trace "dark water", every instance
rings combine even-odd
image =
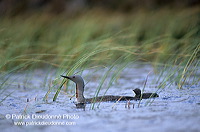
[[[57,75],[46,74],[41,70],[36,70],[30,78],[30,74],[17,74],[12,76],[10,83],[4,86],[5,90],[1,95],[0,100],[5,99],[4,101],[0,103],[0,129],[2,132],[23,131],[29,131],[34,132],[41,131],[45,132],[54,131],[98,131],[110,132],[123,131],[131,132],[136,131],[159,131],[164,132],[175,131],[196,132],[200,131],[200,85],[189,86],[191,87],[185,86],[180,91],[175,84],[163,89],[157,89],[158,84],[154,83],[157,78],[156,75],[150,74],[144,92],[156,92],[159,94],[159,98],[142,100],[143,101],[132,101],[127,103],[126,101],[122,102],[108,102],[96,103],[94,106],[94,110],[91,109],[93,104],[87,104],[85,110],[81,109],[76,109],[75,105],[73,102],[74,98],[70,99],[73,94],[74,84],[70,82],[69,93],[61,92],[58,97],[56,102],[51,101],[55,93],[56,89],[52,90],[48,98],[48,103],[43,101],[44,96],[48,90],[48,85],[55,85],[51,80],[63,81],[59,78],[56,80]],[[134,96],[132,89],[137,88],[143,89],[143,87],[147,74],[153,69],[149,66],[132,66],[124,70],[117,80],[109,89],[106,94]],[[98,71],[94,74],[93,70],[87,70],[82,73],[86,83],[85,92],[85,97],[93,97],[97,87],[98,87],[103,71]],[[99,94],[99,95],[103,95],[107,88],[109,81],[107,81],[103,86]],[[14,92],[6,98],[5,98],[10,92]]]

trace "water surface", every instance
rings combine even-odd
[[[147,84],[143,92],[157,92],[160,96],[152,100],[148,99],[140,101],[120,102],[108,102],[96,103],[92,111],[92,104],[87,104],[85,109],[76,109],[74,102],[74,98],[70,99],[73,94],[75,85],[71,82],[67,92],[60,92],[56,102],[51,101],[59,85],[55,85],[55,89],[49,94],[47,102],[43,101],[43,98],[48,90],[48,87],[54,85],[53,80],[62,81],[62,79],[53,71],[46,75],[45,70],[35,70],[34,73],[14,73],[10,79],[10,83],[6,84],[1,91],[5,90],[1,95],[0,100],[4,99],[4,101],[0,103],[0,128],[2,132],[23,131],[29,131],[34,132],[41,131],[45,132],[54,131],[96,131],[98,132],[103,131],[107,132],[125,131],[129,132],[136,131],[159,131],[163,132],[176,131],[195,132],[200,131],[200,85],[189,86],[185,85],[180,91],[175,84],[169,86],[163,89],[158,89],[159,83],[155,83],[157,78],[152,72],[149,76]],[[134,66],[129,67],[124,70],[117,80],[109,89],[106,94],[109,95],[121,95],[134,96],[132,89],[137,88],[143,89],[147,74],[153,70],[150,65],[140,66]],[[85,92],[85,97],[93,97],[98,86],[104,70],[93,72],[96,70],[87,70],[83,72],[83,76],[86,83]],[[99,95],[103,95],[107,88],[109,81],[103,85]]]

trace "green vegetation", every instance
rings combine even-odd
[[[193,81],[188,79],[199,67],[200,28],[200,18],[199,14],[200,10],[193,8],[194,9],[174,10],[163,9],[158,11],[138,11],[134,13],[125,14],[117,12],[115,13],[94,10],[82,13],[82,15],[71,18],[68,18],[63,14],[57,16],[46,14],[35,14],[28,16],[19,16],[11,18],[7,17],[2,17],[0,21],[0,78],[2,80],[0,90],[9,78],[10,73],[16,72],[29,69],[44,68],[50,65],[57,68],[59,72],[67,69],[67,75],[71,75],[77,70],[82,71],[87,68],[102,66],[110,67],[105,75],[102,75],[102,79],[95,94],[96,97],[100,89],[110,71],[114,66],[111,64],[120,64],[118,71],[120,71],[125,67],[128,62],[136,62],[151,63],[155,68],[155,72],[161,77],[166,76],[162,81],[160,77],[157,81],[161,81],[159,88],[163,88],[177,82],[180,89],[186,81],[190,81],[191,85],[196,83],[200,80],[194,77]],[[112,82],[116,79],[120,72],[115,72],[108,86],[108,89]],[[64,79],[53,100],[55,100],[61,88],[66,81]]]

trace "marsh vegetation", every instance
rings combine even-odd
[[[32,113],[38,111],[38,105],[46,111],[50,110],[55,110],[53,105],[60,107],[68,112],[78,112],[78,114],[83,114],[72,107],[70,98],[73,98],[75,85],[67,80],[61,78],[60,75],[67,75],[78,74],[83,76],[86,82],[86,96],[95,97],[112,93],[128,95],[132,95],[130,89],[138,88],[152,92],[156,92],[162,95],[156,102],[160,110],[165,114],[164,107],[170,107],[165,105],[166,100],[186,103],[177,108],[183,109],[189,104],[191,108],[198,107],[200,74],[199,68],[200,32],[200,9],[196,7],[192,8],[176,9],[161,8],[163,9],[147,11],[143,9],[128,13],[108,11],[96,9],[87,10],[75,16],[67,16],[63,13],[55,15],[44,12],[40,14],[36,13],[19,15],[15,17],[5,16],[0,18],[0,104],[5,111],[1,114],[5,114],[6,108],[3,104],[9,104],[19,96],[24,99],[24,95],[28,102],[37,102],[36,104],[24,107],[21,113]],[[115,114],[117,109],[124,115],[124,105],[117,102],[112,104],[104,103],[92,103],[85,109],[102,110],[103,115],[107,115],[110,110]],[[149,106],[146,111],[149,115],[149,109],[156,111],[154,99],[150,99],[146,101],[140,101],[136,103],[135,107],[140,108],[145,111],[144,106]],[[34,95],[35,101],[26,96],[30,96],[29,90],[39,96]],[[189,114],[180,113],[186,119]],[[187,99],[188,92],[193,93]],[[21,94],[20,91],[25,91],[26,95]],[[200,114],[196,108],[195,115]],[[138,117],[132,117],[137,119],[141,117],[146,118],[141,115]],[[15,112],[19,112],[20,108],[16,108]],[[14,103],[20,104],[20,100]],[[85,121],[79,120],[80,124]],[[177,109],[174,104],[172,108]],[[89,116],[84,115],[87,120]],[[168,114],[172,109],[168,109]],[[140,110],[135,110],[136,114]],[[45,107],[40,105],[44,103]],[[38,98],[41,102],[36,101]],[[169,92],[169,94],[162,92]],[[125,117],[118,117],[121,119]],[[14,107],[15,104],[11,103]]]

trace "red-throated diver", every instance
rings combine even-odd
[[[146,99],[151,98],[158,97],[160,96],[156,93],[142,93],[141,95],[141,90],[137,88],[133,90],[135,92],[135,96],[134,97],[130,96],[120,96],[108,95],[102,96],[91,98],[87,98],[85,99],[83,94],[84,92],[84,82],[83,78],[79,75],[66,76],[60,75],[63,77],[69,79],[75,83],[76,83],[76,99],[78,104],[85,103],[101,102],[110,101],[119,101],[117,100],[121,101],[134,100]]]
[[[137,88],[133,90],[135,93],[136,94],[135,97],[136,98],[139,100],[141,98],[142,99],[146,99],[151,98],[158,97],[160,96],[156,93],[142,93],[141,95],[141,90]]]
[[[121,100],[119,101],[130,100],[136,100],[139,99],[134,97],[128,96],[118,96],[108,95],[91,98],[89,98],[85,99],[83,94],[84,92],[84,82],[83,78],[79,75],[66,76],[60,75],[63,77],[69,79],[75,83],[76,83],[76,97],[77,103],[86,103],[101,102],[110,101],[114,101]]]

